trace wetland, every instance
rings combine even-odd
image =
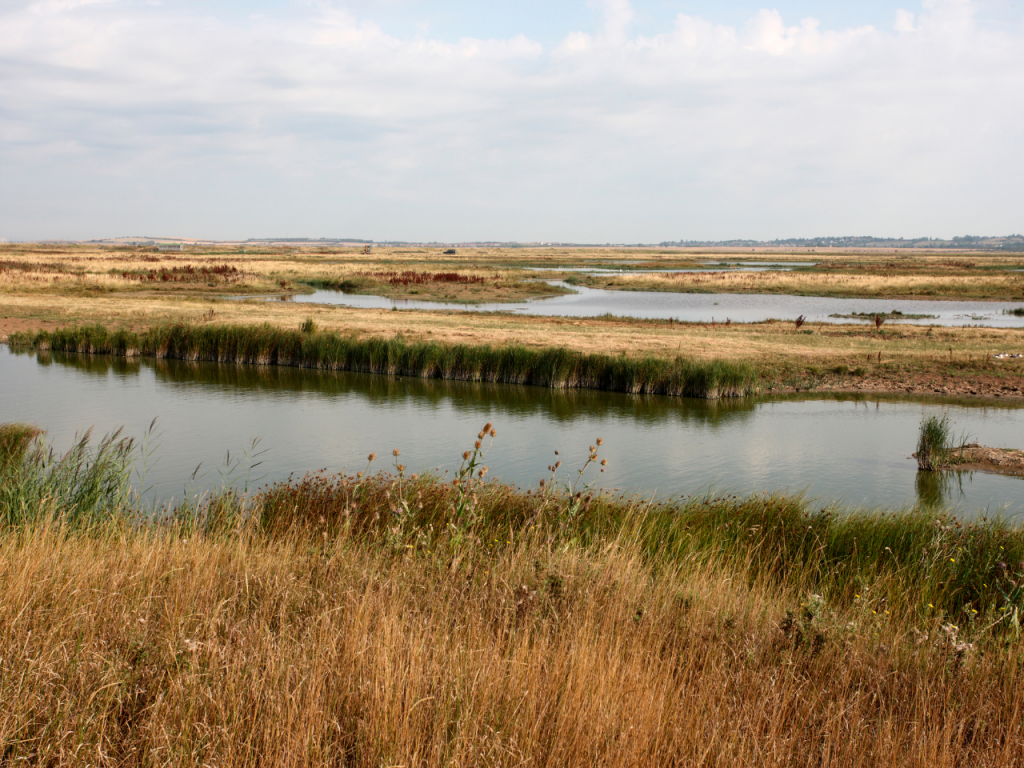
[[[558,449],[568,468],[585,463],[587,444],[601,435],[609,466],[598,485],[625,493],[665,498],[727,492],[743,495],[764,491],[803,492],[811,504],[857,508],[952,508],[969,517],[1024,511],[1024,479],[972,472],[949,476],[918,472],[912,454],[920,421],[939,412],[986,445],[1014,447],[1024,432],[1024,409],[997,402],[888,396],[818,395],[714,400],[452,381],[271,366],[39,352],[15,354],[0,347],[0,378],[9,384],[0,396],[3,418],[42,426],[59,449],[92,427],[97,435],[124,426],[137,438],[156,417],[159,435],[143,482],[163,499],[216,489],[227,479],[269,482],[322,469],[332,472],[363,470],[370,452],[386,457],[398,447],[409,472],[445,474],[455,469],[466,438],[479,422],[492,421],[501,432],[486,459],[494,477],[527,488],[537,486]]]

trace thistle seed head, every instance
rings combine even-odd
[[[369,462],[373,462],[376,458],[376,454],[371,452],[368,456],[368,460]]]
[[[597,445],[599,446],[603,445],[603,441],[600,437],[596,439],[596,440]]]

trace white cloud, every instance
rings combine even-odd
[[[905,33],[911,33],[915,31],[915,14],[903,9],[897,9],[894,25],[894,29],[898,32]]]
[[[633,10],[627,0],[604,0],[595,32],[573,31],[550,51],[522,35],[501,39],[399,37],[337,4],[310,5],[295,15],[228,19],[161,6],[49,0],[0,14],[0,237],[93,236],[128,231],[187,231],[210,236],[298,233],[376,237],[637,240],[852,232],[945,234],[1019,229],[1020,181],[1004,170],[1024,162],[1018,126],[1024,116],[1024,46],[1017,30],[979,29],[967,0],[926,0],[919,12],[897,11],[893,33],[867,27],[828,31],[812,18],[789,22],[777,11],[762,10],[740,29],[681,14],[661,35],[632,35]]]

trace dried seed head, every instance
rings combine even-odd
[[[397,468],[399,472],[404,472],[405,466],[401,464],[399,464],[398,463]]]
[[[597,445],[599,446],[603,445],[603,441],[602,438],[597,438],[596,441]]]
[[[363,476],[363,471],[362,473],[361,471],[356,473],[357,478],[362,478]]]
[[[489,433],[492,438],[494,438],[496,435],[496,430],[493,428],[492,428]]]
[[[559,468],[561,466],[562,462],[559,460],[554,464],[555,469]]]
[[[480,449],[482,445],[482,444],[480,440],[476,440],[474,445],[476,449]]]
[[[469,451],[465,451],[463,454],[463,458],[464,460],[468,460],[470,457],[470,453]]]
[[[539,486],[543,488],[546,484],[546,481],[543,479],[542,478],[539,482]]]
[[[487,432],[492,428],[492,424],[491,422],[487,422],[484,427],[483,431],[486,433]]]
[[[368,462],[373,462],[376,458],[376,454],[371,452],[368,457]]]
[[[482,440],[485,435],[485,432],[481,431],[482,432],[478,433],[478,440]]]
[[[601,466],[605,466],[608,464],[608,460],[606,459],[604,459],[600,461]]]
[[[556,456],[559,455],[559,451],[557,450],[555,450],[554,453]]]
[[[397,448],[393,450],[393,456],[399,456],[400,454],[399,450]]]
[[[596,447],[594,445],[590,445],[589,448],[589,449],[592,454],[596,451]]]

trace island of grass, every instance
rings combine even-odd
[[[954,438],[948,416],[929,416],[921,424],[917,450],[913,455],[921,471],[978,471],[1024,477],[1024,451],[1016,449],[995,448],[982,446],[963,437],[958,440]]]
[[[481,274],[457,272],[438,272],[411,270],[378,270],[357,273],[343,278],[312,279],[301,281],[305,285],[314,288],[339,291],[350,294],[379,296],[391,299],[407,299],[466,304],[519,302],[571,293],[570,289],[539,280],[527,280],[510,277],[508,273]]]
[[[926,314],[904,313],[895,309],[888,312],[855,312],[847,314],[843,314],[833,313],[828,316],[832,318],[843,319],[853,319],[869,321],[873,321],[876,317],[886,320],[907,320],[936,319],[937,315]]]

